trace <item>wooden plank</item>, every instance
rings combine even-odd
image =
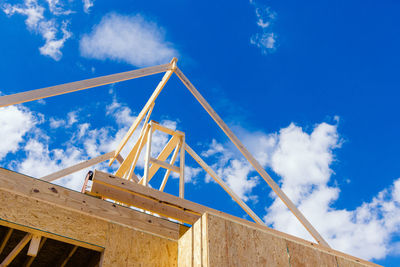
[[[7,231],[6,235],[5,236],[2,241],[1,245],[0,246],[0,254],[2,253],[5,247],[13,232],[13,228],[9,228]]]
[[[175,135],[168,141],[168,142],[158,156],[157,159],[161,161],[165,161],[172,152],[176,145],[179,141],[179,136]],[[155,165],[151,165],[149,169],[148,182],[151,180],[160,167],[161,166]],[[144,184],[144,179],[142,178],[139,182],[140,184]]]
[[[142,209],[167,217],[186,223],[192,224],[193,223],[200,218],[200,214],[194,214],[186,212],[182,209],[173,207],[169,205],[165,205],[157,200],[155,199],[151,199],[143,195],[139,195],[132,192],[119,187],[115,187],[109,184],[101,182],[95,179],[92,186],[91,193],[122,203]]]
[[[32,234],[28,233],[23,238],[14,248],[2,262],[0,265],[1,266],[8,266],[13,260],[32,238]]]
[[[0,107],[3,107],[11,105],[18,104],[49,97],[63,94],[82,90],[100,86],[114,83],[151,75],[168,71],[172,69],[173,65],[170,63],[167,64],[144,68],[100,77],[73,82],[55,86],[48,87],[40,89],[28,91],[11,95],[0,97]]]
[[[146,186],[148,185],[149,179],[149,170],[151,154],[151,146],[153,129],[153,125],[154,124],[150,123],[150,127],[147,138],[146,150],[144,168],[144,174],[143,178],[144,180],[143,184]]]
[[[185,179],[184,177],[185,171],[185,135],[184,135],[182,136],[181,137],[181,141],[180,160],[180,166],[179,185],[179,196],[180,198],[184,198]]]
[[[29,247],[28,250],[27,255],[32,257],[36,257],[39,250],[39,246],[41,242],[41,236],[37,235],[33,235],[31,240],[30,241]]]
[[[116,158],[116,159],[121,165],[122,163],[124,160],[124,159],[119,153],[117,157]]]
[[[165,174],[159,189],[161,191],[163,191],[165,187],[168,180],[169,176],[171,172],[170,170],[167,170]],[[180,143],[178,143],[175,148],[174,152],[170,161],[170,165],[173,165],[175,163],[180,147]]]
[[[128,155],[124,161],[120,166],[116,172],[115,175],[119,177],[123,177],[127,171],[128,171],[132,164],[134,164],[135,165],[142,149],[144,145],[147,141],[147,135],[149,127],[149,125],[144,125],[145,129],[141,134],[139,137],[138,141],[137,141],[132,149],[128,154]],[[137,158],[135,158],[137,154],[138,156]],[[136,161],[136,162],[132,163],[134,161]]]
[[[174,71],[183,83],[208,113],[214,120],[227,136],[234,144],[260,175],[268,184],[272,189],[303,225],[306,229],[314,238],[317,242],[325,246],[329,247],[328,244],[318,232],[297,208],[293,203],[280,188],[264,169],[261,165],[252,155],[245,147],[242,143],[219,116],[199,92],[181,71],[178,67]]]
[[[175,223],[140,212],[106,201],[52,184],[1,168],[0,169],[0,190],[4,190],[49,204],[49,207],[55,209],[59,206],[63,210],[76,212],[85,215],[89,218],[98,218],[100,222],[104,221],[108,222],[117,223],[145,232],[175,240],[179,239],[179,225]],[[41,220],[41,223],[46,225],[53,223]],[[34,205],[36,201],[32,201],[32,205]],[[126,182],[128,180],[120,179]],[[1,215],[0,219],[4,219]],[[78,231],[81,229],[75,229]]]
[[[26,263],[25,261],[24,267],[30,267],[35,259],[35,257],[31,257],[27,258]],[[38,250],[38,254],[44,245],[47,239],[46,237],[43,237],[41,240]]]
[[[218,176],[197,154],[191,147],[186,144],[185,149],[202,168],[221,186],[232,198],[253,220],[261,225],[265,225],[263,221],[241,200],[239,196],[237,196],[235,192]]]
[[[153,121],[152,121],[154,125],[154,127],[155,129],[165,133],[172,136],[173,135],[183,135],[184,133],[179,131],[175,131],[164,126],[163,126],[157,122]]]
[[[110,158],[114,155],[114,151],[111,152],[107,153],[106,153],[96,157],[77,164],[48,175],[40,178],[42,180],[49,182],[56,180],[63,177],[94,165],[105,161]]]
[[[166,72],[162,79],[145,105],[124,137],[120,143],[115,151],[115,155],[114,156],[110,161],[109,165],[112,166],[111,165],[115,159],[115,158],[121,151],[140,123],[143,119],[145,115],[160,93],[171,76],[176,66],[177,59],[175,58],[170,62],[169,66],[170,70],[166,71]]]
[[[161,161],[157,159],[150,157],[149,162],[153,164],[159,165],[159,166],[171,171],[178,173],[180,173],[180,168],[176,166],[169,164],[163,161]]]
[[[60,267],[62,267],[66,266],[66,265],[70,259],[74,254],[78,248],[78,246],[74,246],[68,254],[67,256],[60,265]]]

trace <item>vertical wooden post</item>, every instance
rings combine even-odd
[[[144,186],[147,186],[148,184],[149,169],[151,153],[151,145],[153,129],[153,124],[154,123],[150,122],[150,128],[148,132],[147,142],[145,159],[144,174]]]
[[[185,182],[184,178],[185,160],[185,135],[182,135],[181,137],[181,141],[180,158],[180,172],[179,191],[179,196],[180,198],[184,198],[184,190]]]

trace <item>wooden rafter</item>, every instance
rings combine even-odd
[[[177,59],[175,58],[170,62],[169,66],[170,70],[166,71],[165,75],[164,76],[147,102],[142,110],[139,114],[130,128],[120,143],[115,151],[115,155],[114,156],[110,161],[109,165],[111,166],[116,157],[120,152],[141,122],[145,115],[160,93],[171,76],[173,72],[173,71],[176,67],[176,63]]]
[[[264,169],[261,165],[252,155],[226,124],[193,85],[181,71],[179,68],[175,68],[174,72],[193,95],[223,131],[260,175],[267,183],[278,196],[297,218],[300,222],[306,229],[314,238],[317,242],[325,246],[329,247],[329,245],[312,225],[297,208],[293,203]]]
[[[200,156],[199,157],[192,148],[186,144],[185,149],[202,168],[221,186],[232,198],[253,220],[259,224],[264,225],[265,225],[263,221],[244,203],[241,199],[214,171],[204,162]]]
[[[71,257],[73,256],[78,248],[78,246],[74,246],[70,251],[67,256],[62,262],[59,266],[62,267],[66,266]]]
[[[0,254],[2,253],[5,247],[13,232],[13,228],[9,228],[7,231],[7,232],[4,237],[0,246]]]
[[[30,256],[32,257],[27,258],[26,263],[25,261],[24,267],[30,267],[35,259],[35,256]],[[37,252],[38,254],[44,245],[47,239],[46,237],[43,237],[41,240],[40,244],[38,248],[38,252]]]
[[[79,81],[35,90],[0,97],[0,107],[3,107],[11,105],[18,104],[49,97],[68,93],[91,88],[114,83],[151,75],[168,71],[172,69],[173,65],[171,63],[152,67],[144,68],[126,72],[84,80]]]
[[[32,234],[28,233],[23,238],[14,248],[1,263],[0,266],[8,266],[31,239],[32,238]]]
[[[77,164],[48,175],[40,178],[41,179],[50,182],[59,179],[68,175],[79,171],[94,165],[105,161],[109,159],[114,155],[114,151],[108,153],[106,153],[96,157]]]

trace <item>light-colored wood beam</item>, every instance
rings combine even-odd
[[[157,159],[150,157],[149,161],[153,164],[159,165],[159,166],[171,171],[178,173],[180,173],[180,168],[176,166],[169,164],[163,161],[161,161]]]
[[[151,75],[168,71],[172,69],[173,65],[171,63],[167,64],[134,70],[100,77],[73,82],[55,86],[48,87],[40,89],[28,91],[11,95],[0,97],[0,107],[23,103],[31,101],[59,95],[82,90],[100,86],[114,83]]]
[[[25,261],[24,267],[30,267],[35,259],[35,257],[31,257],[27,258],[26,263]],[[38,250],[39,251],[37,252],[38,254],[44,245],[47,239],[46,237],[43,237],[41,240]]]
[[[161,161],[165,161],[172,152],[179,141],[179,139],[180,139],[178,135],[174,135],[168,142],[158,156],[157,159]],[[160,167],[161,166],[155,165],[151,165],[149,169],[148,182],[151,180]],[[142,178],[139,182],[140,184],[144,184],[144,179]]]
[[[138,157],[136,158],[135,159],[136,155],[139,156],[142,149],[144,145],[147,141],[147,135],[149,127],[148,123],[147,125],[144,125],[145,129],[141,134],[139,137],[138,141],[137,141],[132,149],[128,154],[126,158],[122,164],[120,166],[116,172],[115,175],[119,177],[123,177],[128,170],[134,165],[136,166],[136,164]]]
[[[13,228],[9,228],[7,231],[6,235],[5,236],[2,241],[1,245],[0,246],[0,254],[2,253],[5,247],[13,232]]]
[[[37,235],[33,235],[31,240],[30,241],[30,242],[28,250],[27,255],[32,257],[36,257],[39,250],[39,248],[41,241],[41,236]]]
[[[165,174],[159,189],[159,191],[163,191],[165,187],[171,172],[170,170],[167,170]],[[169,164],[172,165],[175,163],[176,159],[180,149],[180,144],[179,142],[176,146],[173,154]]]
[[[144,174],[143,178],[144,180],[143,184],[146,186],[148,185],[149,179],[149,170],[151,154],[151,146],[153,129],[153,125],[154,124],[150,123],[150,128],[148,132],[146,148],[145,162],[144,165]]]
[[[2,262],[0,265],[1,266],[8,266],[31,239],[32,238],[32,234],[28,233],[23,238],[14,248]]]
[[[125,207],[71,190],[43,181],[21,174],[1,168],[0,169],[0,191],[9,192],[31,198],[33,202],[40,201],[52,206],[55,210],[59,207],[63,210],[69,210],[86,216],[109,221],[155,235],[175,240],[179,239],[179,226],[175,223],[165,220]],[[22,227],[18,224],[7,224],[5,220],[0,220],[0,224],[9,227],[58,240],[68,243],[74,244],[101,252],[102,248],[93,244],[78,241],[49,233],[36,230],[34,228]],[[40,223],[45,230],[47,224],[51,225],[54,223],[45,221]],[[126,182],[128,180],[120,179]]]
[[[155,129],[170,135],[172,136],[173,135],[182,135],[185,134],[179,131],[175,131],[164,126],[158,123],[159,122],[152,121],[154,125],[154,127]]]
[[[171,76],[176,66],[177,59],[175,58],[174,58],[169,65],[170,70],[166,71],[165,75],[164,76],[148,100],[144,107],[141,111],[128,131],[120,143],[115,151],[115,155],[114,156],[110,161],[109,165],[111,166],[116,157],[121,151],[140,123],[143,119],[145,115],[160,93]]]
[[[186,143],[185,148],[185,149],[202,168],[221,186],[232,198],[254,221],[261,225],[265,225],[263,221],[248,207],[246,203],[244,203],[241,199],[223,180],[213,171],[209,165],[205,163],[203,159],[189,146]]]
[[[67,256],[60,265],[60,267],[62,267],[66,266],[66,265],[70,259],[74,254],[78,248],[78,246],[74,246],[71,250]]]
[[[114,155],[114,151],[111,152],[107,153],[106,153],[96,157],[77,164],[48,175],[41,178],[39,179],[50,182],[66,176],[86,168],[105,161],[109,159]]]
[[[313,237],[316,241],[322,245],[329,247],[329,245],[312,225],[297,208],[293,203],[280,188],[264,169],[261,165],[252,155],[245,147],[242,143],[219,116],[199,92],[181,71],[179,68],[175,68],[175,73],[183,83],[218,125],[244,156],[278,196],[297,218],[300,222]]]
[[[184,178],[185,172],[185,135],[184,135],[179,139],[181,139],[181,143],[180,158],[180,166],[179,185],[179,197],[184,199],[185,176]]]

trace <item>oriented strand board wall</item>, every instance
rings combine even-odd
[[[307,242],[300,242],[295,238],[291,239],[287,235],[281,234],[272,230],[253,227],[249,224],[241,223],[232,219],[224,218],[219,216],[206,213],[202,217],[195,225],[184,234],[179,241],[178,266],[182,267],[191,266],[246,266],[251,267],[264,266],[295,267],[299,266],[303,267],[307,266],[312,267],[316,266],[351,267],[371,266],[373,264],[365,265],[357,261],[354,257],[348,256],[348,258],[342,253],[333,251],[329,253],[314,246]]]
[[[13,193],[0,189],[0,219],[20,225],[37,229],[70,238],[100,246],[105,248],[103,260],[103,266],[177,266],[178,243],[174,241],[156,236],[114,223],[99,219],[53,205],[21,195]]]

